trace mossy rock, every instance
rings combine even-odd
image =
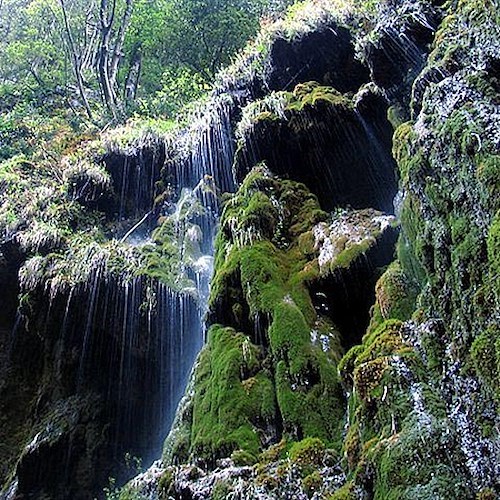
[[[475,339],[471,347],[471,357],[476,371],[484,381],[495,393],[500,401],[500,392],[499,388],[500,382],[500,328],[496,325],[489,328]]]
[[[405,424],[404,432],[391,438],[382,441],[369,452],[368,459],[375,468],[374,499],[381,500],[385,499],[438,498],[454,498],[458,495],[462,498],[470,498],[471,493],[470,486],[457,471],[456,467],[461,462],[461,457],[453,456],[445,451],[453,442],[454,437],[450,434],[447,439],[439,436],[444,436],[446,431],[445,426],[441,421],[434,421],[429,427],[420,428],[415,420],[409,419]]]
[[[488,232],[487,242],[488,262],[490,275],[489,278],[497,300],[500,304],[500,211],[498,211],[495,216]]]
[[[311,231],[313,226],[326,217],[315,198],[303,184],[275,177],[261,164],[251,171],[236,194],[226,202],[216,243],[215,274],[211,287],[210,314],[212,321],[235,326],[248,335],[220,326],[213,327],[197,373],[196,387],[206,387],[196,401],[191,451],[211,459],[233,453],[244,455],[246,462],[252,462],[265,443],[258,437],[266,434],[265,426],[281,428],[285,438],[318,437],[339,450],[341,422],[344,403],[336,370],[342,349],[334,334],[334,325],[320,319],[313,306],[306,280],[316,277],[303,271],[315,256]],[[272,415],[253,407],[253,395],[259,387],[264,388],[263,379],[274,382],[269,387],[276,399]],[[247,351],[259,353],[258,365],[252,370],[242,362],[237,339],[239,335],[248,344]],[[312,331],[318,332],[322,327],[332,339],[326,351],[320,342],[313,341]],[[235,365],[231,372],[218,367],[225,357],[224,366]],[[244,377],[237,378],[237,365]],[[235,400],[231,408],[224,401]],[[215,406],[225,408],[216,414]],[[231,383],[223,382],[221,378],[232,379]],[[222,423],[222,416],[227,409],[227,413]]]
[[[309,437],[301,441],[294,443],[289,452],[290,461],[300,467],[310,466],[314,465],[317,466],[321,465],[325,450],[325,445],[321,439]]]
[[[323,479],[318,471],[314,471],[304,477],[302,481],[302,485],[308,497],[310,498],[316,493],[320,490],[323,484]]]
[[[261,422],[272,422],[276,412],[276,405],[273,384],[268,375],[260,368],[259,349],[251,344],[246,336],[231,329],[214,325],[210,330],[206,347],[200,356],[198,367],[196,371],[191,452],[199,459],[204,460],[212,466],[218,458],[229,456],[233,451],[240,450],[240,454],[244,452],[248,460],[255,462],[261,446],[258,434],[254,430],[254,424]],[[247,383],[251,376],[253,383]]]
[[[171,497],[175,495],[175,487],[174,482],[175,478],[174,469],[172,468],[167,468],[162,474],[158,482],[157,490],[160,500],[166,500]]]
[[[498,210],[500,207],[497,194],[500,189],[500,155],[482,154],[475,158],[475,162],[477,166],[476,169],[476,177],[485,187],[488,199],[490,201],[492,210]]]
[[[339,92],[332,87],[320,85],[318,82],[313,81],[297,85],[293,91],[292,96],[285,110],[296,112],[301,111],[309,106],[314,107],[323,104],[333,106],[341,106],[347,108],[352,108],[353,106],[352,102]]]
[[[372,331],[385,320],[390,319],[396,319],[401,321],[405,321],[410,319],[416,307],[416,301],[419,290],[418,284],[403,271],[398,261],[394,261],[387,269],[378,281],[376,285],[376,302],[372,312],[372,316],[368,331]]]
[[[356,500],[357,497],[355,491],[355,486],[353,481],[349,481],[344,485],[333,493],[332,495],[328,497],[328,500]]]
[[[234,489],[230,483],[225,481],[220,480],[216,482],[209,500],[225,500],[230,497]]]

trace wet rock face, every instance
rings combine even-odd
[[[346,100],[324,100],[305,106],[300,110],[285,109],[282,116],[258,116],[254,124],[244,132],[235,163],[236,176],[240,181],[253,165],[264,160],[269,168],[275,173],[306,184],[317,195],[322,206],[327,210],[349,206],[357,209],[371,207],[391,213],[393,209],[392,201],[397,190],[394,160],[391,155],[391,127],[385,115],[386,105],[380,97],[364,95],[359,100],[360,112]]]
[[[29,321],[21,321],[12,338],[10,349],[9,370],[0,389],[8,409],[5,414],[30,415],[32,426],[25,429],[20,421],[7,423],[2,431],[22,435],[18,442],[12,444],[11,454],[22,456],[15,470],[17,493],[28,498],[88,498],[89,494],[98,497],[110,476],[121,482],[136,472],[124,457],[139,457],[146,462],[161,454],[162,440],[173,417],[175,396],[173,387],[181,388],[199,347],[187,333],[200,330],[195,301],[189,297],[182,298],[157,283],[139,279],[128,283],[113,274],[101,277],[97,271],[89,281],[71,289],[70,295],[61,290],[46,294],[43,289],[29,290],[29,309],[23,310]],[[18,401],[11,399],[12,383],[26,384],[26,396]],[[158,299],[159,305],[141,313],[141,304],[147,304],[152,294]]]
[[[50,414],[43,414],[43,425],[37,426],[37,432],[30,443],[25,448],[16,468],[17,485],[16,492],[24,498],[66,498],[85,499],[90,495],[99,495],[100,490],[89,490],[89,485],[106,481],[106,470],[96,470],[94,464],[102,459],[102,446],[105,439],[105,427],[102,413],[104,405],[96,396],[82,397],[59,401],[51,407]]]
[[[156,183],[160,178],[160,173],[165,161],[165,145],[160,138],[156,137],[146,138],[147,144],[139,144],[131,146],[130,150],[121,151],[112,148],[103,156],[102,161],[111,177],[113,185],[113,196],[107,195],[97,203],[96,207],[109,214],[111,218],[117,218],[121,220],[125,218],[137,218],[152,209],[156,193]]]
[[[356,92],[361,85],[369,81],[368,70],[355,57],[353,42],[351,34],[349,30],[338,25],[326,25],[296,41],[289,41],[278,38],[272,47],[270,57],[272,64],[272,69],[266,82],[269,90],[291,90],[299,83],[313,80],[325,85],[332,86],[341,92]]]
[[[19,286],[17,280],[17,274],[21,261],[19,253],[16,250],[13,255],[4,245],[0,253],[0,289],[3,290],[2,299],[2,305],[0,313],[0,329],[10,331],[14,324],[18,301]]]
[[[241,119],[235,168],[240,190],[226,201],[220,227],[208,319],[212,327],[165,448],[164,464],[177,464],[173,469],[157,465],[135,485],[140,492],[155,497],[203,498],[233,494],[254,498],[311,497],[320,493],[338,498],[492,498],[498,486],[499,317],[500,223],[498,192],[500,140],[498,14],[490,1],[454,2],[436,37],[433,53],[420,74],[439,20],[434,1],[387,2],[362,44],[373,82],[358,89],[368,78],[367,71],[353,59],[352,40],[345,29],[329,24],[292,42],[277,37],[271,49],[272,68],[267,85],[252,79],[242,99],[225,103],[203,124],[204,130],[187,138],[186,157],[168,156],[163,174],[157,171],[166,158],[156,149],[106,157],[117,197],[103,211],[127,217],[149,209],[157,177],[176,186],[199,181],[191,167],[208,164],[221,187],[233,187],[228,167],[235,151],[221,138],[233,136],[234,122]],[[162,345],[154,325],[168,323],[171,309],[158,310],[150,283],[118,283],[113,273],[91,278],[73,291],[72,305],[66,292],[49,296],[40,283],[33,303],[23,300],[20,309],[32,319],[11,346],[4,336],[1,352],[13,354],[0,386],[0,474],[10,478],[19,457],[13,489],[28,498],[84,498],[89,491],[98,495],[116,461],[129,449],[143,453],[154,440],[147,428],[160,425],[150,411],[161,405],[161,397],[149,388],[179,380],[163,371],[162,361],[167,350],[174,360],[187,358],[178,335],[191,325],[175,325]],[[401,115],[415,118],[396,129],[392,158],[392,127],[385,116],[389,104],[404,108]],[[11,287],[17,258],[8,248],[0,265],[0,283]],[[392,200],[399,186],[400,233],[385,213],[393,213]],[[13,323],[14,294],[5,313],[0,310],[0,333]],[[155,262],[154,276],[163,275],[173,260]],[[238,107],[251,97],[263,98],[240,112]],[[158,253],[171,255],[168,238]],[[391,263],[397,237],[397,260]],[[96,335],[86,337],[88,324]],[[44,254],[54,247],[39,247]]]
[[[424,66],[436,31],[442,18],[441,12],[433,5],[425,1],[409,1],[394,5],[387,5],[382,7],[382,13],[376,25],[369,35],[362,43],[363,59],[370,69],[371,81],[383,89],[393,101],[398,101],[406,107],[410,104],[411,89],[412,83]]]
[[[346,351],[353,346],[360,343],[370,321],[370,309],[375,301],[375,286],[379,277],[379,269],[381,269],[393,260],[395,246],[398,236],[398,231],[394,228],[387,228],[374,246],[367,250],[362,258],[354,261],[347,267],[338,268],[329,275],[323,276],[309,286],[315,308],[330,318],[342,334],[341,339],[342,345]]]

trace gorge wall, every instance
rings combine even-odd
[[[160,459],[121,490],[107,493],[123,499],[320,498],[494,499],[498,493],[500,337],[500,216],[498,198],[500,163],[500,13],[493,1],[412,1],[365,3],[309,2],[265,31],[217,80],[213,93],[184,127],[163,136],[149,132],[120,142],[115,132],[65,160],[63,193],[51,176],[32,177],[26,164],[13,165],[3,191],[18,199],[19,218],[5,226],[0,271],[2,287],[0,416],[1,498],[91,498],[100,496],[110,475],[122,482],[133,475],[138,456],[147,464],[161,455],[161,441],[174,421]]]

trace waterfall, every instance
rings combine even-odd
[[[206,313],[213,262],[214,239],[220,211],[220,194],[235,189],[232,167],[235,148],[232,129],[238,99],[224,94],[215,96],[196,112],[188,127],[167,137],[138,141],[128,149],[110,149],[103,159],[113,181],[115,198],[106,201],[115,228],[103,242],[84,235],[71,241],[63,252],[31,257],[23,265],[19,273],[21,303],[12,337],[12,353],[33,353],[31,360],[41,376],[32,410],[36,426],[24,452],[27,460],[47,443],[59,442],[61,459],[65,465],[64,481],[69,491],[76,487],[74,478],[83,454],[96,467],[91,472],[97,489],[111,476],[121,483],[137,472],[126,467],[126,457],[140,457],[143,468],[159,457],[196,357],[204,343],[205,333],[204,318]],[[169,195],[159,204],[156,199],[158,182],[164,186]],[[43,477],[49,464],[39,460],[35,477]],[[95,430],[75,439],[76,430],[90,427]]]
[[[163,214],[172,218],[176,232],[184,238],[179,244],[190,247],[182,251],[183,269],[187,277],[194,285],[194,290],[186,289],[174,291],[161,283],[157,284],[155,305],[150,311],[156,329],[164,339],[160,348],[161,367],[160,374],[160,392],[168,397],[162,402],[159,435],[161,445],[169,430],[178,404],[186,388],[187,380],[195,359],[203,344],[206,332],[204,320],[207,309],[210,280],[213,269],[214,240],[220,212],[219,193],[235,191],[235,182],[232,170],[233,158],[235,153],[231,116],[236,106],[235,99],[228,94],[216,95],[196,113],[188,128],[166,142],[165,159],[165,168],[170,175],[169,179],[178,195],[175,205],[166,207]],[[158,447],[155,451],[156,458],[160,455]],[[199,203],[201,210],[195,208]]]

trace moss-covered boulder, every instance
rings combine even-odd
[[[349,249],[350,258],[343,261],[342,269],[347,270],[368,257],[368,248],[376,247],[383,234],[391,230],[391,217],[372,211],[330,216],[321,210],[317,200],[304,185],[275,177],[263,164],[251,171],[236,194],[226,201],[217,240],[216,271],[212,282],[209,317],[216,325],[211,328],[207,345],[200,356],[193,376],[190,409],[167,441],[168,456],[171,460],[180,452],[186,458],[186,445],[190,457],[213,467],[218,458],[244,456],[256,459],[260,451],[283,438],[296,441],[306,437],[319,439],[328,446],[339,449],[341,440],[342,418],[345,403],[337,373],[337,364],[343,352],[342,331],[336,327],[327,309],[318,304],[315,283],[328,279],[323,271],[325,238],[331,238],[330,246],[342,239],[342,246]],[[333,230],[325,237],[326,228],[341,227],[348,228],[340,235]],[[328,273],[335,275],[335,266],[330,266]],[[317,236],[321,230],[324,237],[320,243]],[[391,259],[391,250],[383,258]]]
[[[237,179],[241,181],[256,163],[264,160],[272,172],[306,184],[317,196],[323,208],[330,210],[339,207],[351,207],[361,209],[370,207],[388,212],[393,212],[392,200],[397,190],[394,161],[390,154],[392,128],[386,117],[386,102],[378,97],[368,104],[368,95],[374,91],[370,88],[364,89],[358,97],[342,94],[332,87],[322,86],[315,82],[307,82],[296,86],[292,92],[274,92],[244,108],[237,132],[239,145],[235,160],[235,171]]]

